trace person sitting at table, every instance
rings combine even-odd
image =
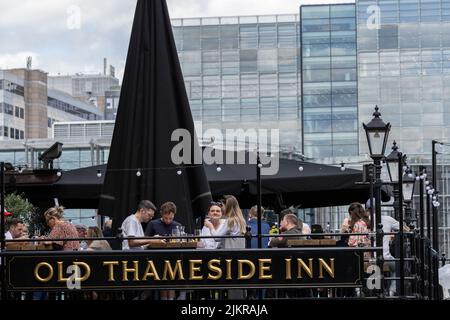
[[[142,223],[146,223],[150,221],[153,217],[156,210],[156,206],[152,202],[148,200],[142,200],[138,205],[137,211],[126,218],[123,222],[121,226],[122,232],[123,237],[145,237],[144,231],[142,227]],[[126,239],[128,240],[123,240],[122,247],[123,250],[128,250],[133,249],[142,250],[147,245],[151,243],[160,242],[165,241],[160,239]]]
[[[49,208],[44,214],[45,219],[48,226],[50,227],[51,231],[49,235],[45,238],[52,239],[69,239],[78,238],[78,233],[75,227],[71,222],[65,221],[63,217],[64,211],[64,207],[60,206],[54,206],[56,207]],[[54,249],[68,251],[79,250],[80,246],[79,241],[71,241],[54,241],[44,242],[47,244],[51,244]]]
[[[298,227],[299,221],[298,217],[294,214],[290,213],[283,216],[280,226],[280,230],[282,235],[293,234],[301,234],[301,232]],[[288,239],[300,239],[300,237],[278,237],[276,238],[272,238],[269,244],[269,246],[273,248],[276,247],[287,247],[287,243]]]
[[[160,206],[160,215],[161,215],[160,219],[156,219],[150,222],[147,226],[145,231],[145,235],[150,237],[157,236],[172,236],[172,230],[181,225],[180,223],[174,220],[176,213],[177,209],[176,205],[172,202],[167,202]]]
[[[10,240],[19,239],[23,237],[23,234],[24,224],[22,220],[15,218],[14,218],[8,223],[9,227],[8,230],[5,234],[5,240]]]
[[[253,206],[250,210],[248,214],[249,218],[248,221],[248,226],[250,226],[252,236],[257,236],[258,232],[258,213],[257,206]],[[261,234],[269,234],[270,231],[270,227],[268,223],[262,219],[261,220]],[[252,237],[251,244],[251,248],[258,248],[258,238],[256,237]],[[262,240],[262,248],[266,248],[268,247],[269,239],[268,237],[263,237]],[[264,208],[261,208],[261,216],[262,216],[264,212]]]
[[[88,245],[87,249],[88,251],[107,250],[111,250],[111,246],[109,244],[106,240],[87,240],[87,245]],[[102,231],[96,226],[92,226],[88,228],[87,233],[87,238],[102,238],[104,237]]]
[[[223,207],[222,203],[212,202],[209,206],[208,211],[208,215],[207,219],[210,221],[214,228],[216,230],[226,223],[226,219],[222,219],[223,213]],[[223,241],[217,241],[213,238],[203,238],[198,244],[198,248],[213,249],[217,249],[223,247]],[[205,236],[212,236],[210,229],[208,227],[204,226],[201,231],[200,236],[204,237]]]
[[[181,225],[181,224],[174,220],[175,215],[177,210],[176,205],[172,202],[167,202],[160,206],[162,207],[160,209],[161,218],[152,221],[147,225],[145,233],[146,236],[172,236],[172,230]],[[175,290],[165,290],[160,292],[160,296],[161,300],[175,300]],[[183,292],[180,299],[184,300],[185,292]]]
[[[222,248],[229,249],[246,249],[246,243],[245,238],[236,236],[243,236],[246,232],[246,223],[237,199],[231,195],[227,195],[223,197],[225,201],[224,210],[227,223],[221,224],[216,230],[210,221],[206,220],[205,219],[204,226],[210,229],[211,234],[214,236],[223,236],[228,235],[233,237],[224,239]],[[238,289],[230,289],[228,292],[228,299],[244,299],[244,290]]]

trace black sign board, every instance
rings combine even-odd
[[[64,290],[71,289],[86,290],[169,289],[233,288],[306,287],[354,287],[361,286],[362,262],[362,252],[348,248],[325,249],[319,248],[292,248],[288,249],[203,250],[177,250],[81,252],[22,252],[8,256],[7,265],[8,290],[17,291],[40,290]]]

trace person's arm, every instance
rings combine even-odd
[[[130,248],[135,247],[139,247],[147,245],[153,243],[162,243],[166,242],[162,239],[129,239],[128,242]]]
[[[285,237],[275,237],[271,239],[269,243],[269,247],[275,248],[278,247],[282,247],[287,246],[287,238]]]
[[[217,242],[212,238],[204,238],[206,239],[202,239],[201,242],[202,243],[201,247],[205,249],[216,249],[217,247]],[[201,229],[201,236],[211,236],[211,233],[209,228],[205,227]]]
[[[209,229],[212,236],[224,236],[228,234],[228,230],[227,221],[225,220],[218,225],[220,226],[216,229],[214,229],[213,225],[209,222],[210,223],[205,223],[205,227],[206,225]]]
[[[143,246],[147,245],[151,243],[159,243],[164,242],[164,240],[158,239],[128,239],[128,244],[130,248],[140,247]],[[126,237],[137,237],[141,233],[139,232],[138,231],[139,227],[138,222],[134,222],[129,225],[129,230],[125,230],[125,233]]]

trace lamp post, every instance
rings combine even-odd
[[[373,159],[375,167],[375,182],[374,186],[375,196],[375,208],[376,230],[376,247],[382,247],[383,237],[381,219],[381,188],[382,184],[381,177],[381,168],[382,170],[381,161],[384,156],[389,134],[391,127],[390,123],[385,124],[380,117],[381,115],[377,105],[373,114],[373,119],[367,124],[363,124],[367,139],[370,156]],[[377,256],[377,264],[381,271],[383,269],[383,255],[378,253]],[[383,281],[381,281],[382,286],[381,293],[383,296]]]
[[[411,227],[416,221],[415,215],[413,213],[412,205],[413,197],[415,189],[415,185],[416,179],[414,174],[411,169],[408,168],[405,173],[403,177],[403,197],[405,205],[405,213],[406,219],[405,219],[408,226]]]
[[[401,166],[399,163],[399,156],[400,152],[398,150],[398,146],[395,140],[393,143],[392,151],[385,159],[389,176],[390,181],[393,185],[394,203],[393,205],[395,214],[395,219],[398,220],[399,218],[399,209],[401,204],[399,201],[399,188],[398,184],[399,180],[399,164],[402,168],[406,160],[406,156],[402,156]]]

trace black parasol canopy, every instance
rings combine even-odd
[[[177,220],[186,226],[186,230],[193,230],[193,216],[204,211],[211,200],[211,195],[202,163],[195,165],[194,155],[199,149],[185,86],[172,32],[172,28],[165,0],[139,0],[136,8],[116,121],[106,173],[99,204],[99,213],[113,217],[117,227],[129,215],[135,212],[138,202],[143,199],[151,200],[158,206],[167,201],[172,201],[178,206]],[[172,141],[172,133],[183,128],[190,136],[191,156],[182,164],[174,162],[172,158],[172,150],[179,141]]]

